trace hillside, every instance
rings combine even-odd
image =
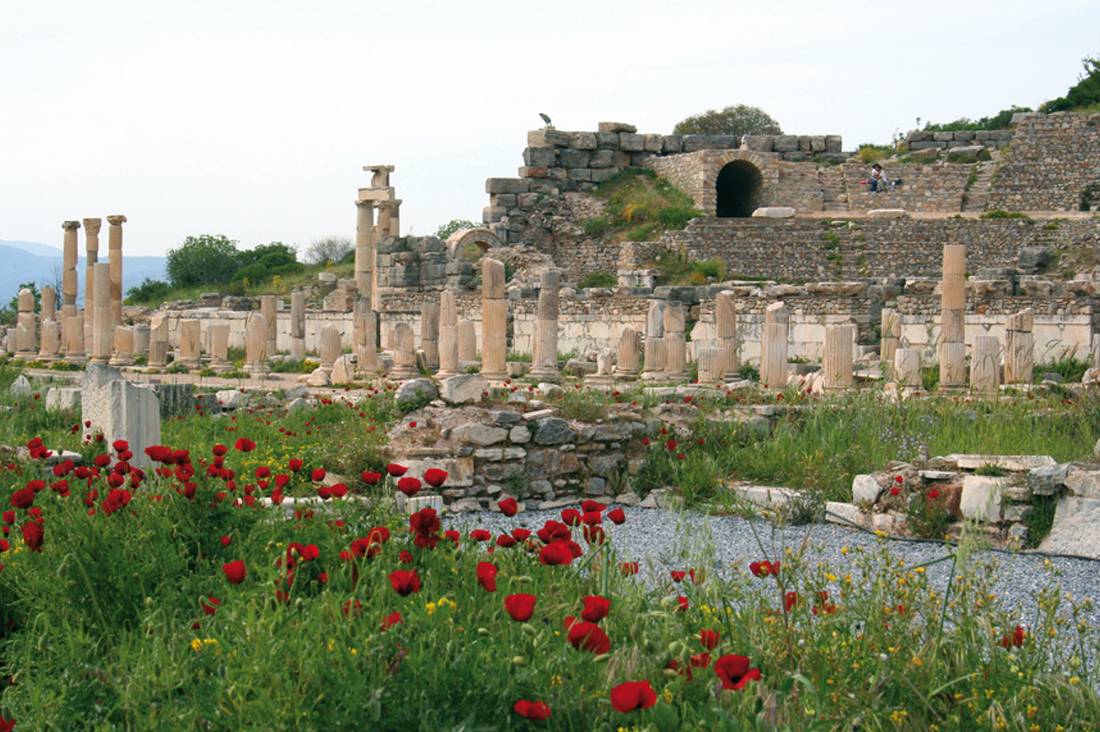
[[[5,302],[15,295],[21,283],[33,281],[40,286],[60,280],[63,255],[60,249],[43,243],[0,240],[0,301]],[[124,292],[147,278],[164,279],[166,258],[149,256],[124,256],[123,286]],[[83,303],[85,259],[81,256],[77,263],[78,285],[78,303]],[[106,252],[101,252],[104,258],[100,261],[106,261]]]

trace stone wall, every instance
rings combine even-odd
[[[209,326],[215,324],[229,324],[229,348],[245,348],[246,324],[249,311],[227,310],[216,308],[196,308],[192,309],[169,309],[158,311],[151,320],[154,325],[163,319],[168,322],[169,342],[173,348],[178,346],[179,320],[192,319],[200,321],[202,349],[205,354],[208,345],[207,334]],[[306,350],[312,353],[318,353],[321,330],[331,324],[341,331],[344,349],[352,348],[352,313],[330,312],[307,310],[305,318],[305,332]],[[280,299],[277,315],[277,349],[282,352],[289,352],[291,347],[291,337],[289,299]]]
[[[927,149],[947,150],[953,148],[980,145],[987,148],[998,149],[1008,146],[1013,139],[1013,129],[1001,129],[999,130],[980,130],[936,132],[928,131],[912,131],[908,133],[905,140],[910,151],[917,151]]]
[[[1083,192],[1091,184],[1100,183],[1100,114],[1055,113],[1050,115],[1030,114],[1020,116],[1012,142],[994,176],[990,193],[990,208],[1023,211],[1054,210],[1080,210]]]

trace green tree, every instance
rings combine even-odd
[[[740,104],[718,110],[708,110],[703,113],[691,116],[679,122],[672,132],[679,135],[692,134],[723,135],[733,135],[739,138],[746,134],[782,134],[782,130],[778,122],[762,109],[752,106]]]
[[[7,306],[0,308],[0,323],[10,324],[15,322],[18,314],[18,292],[25,288],[30,289],[34,297],[36,312],[38,309],[41,295],[35,282],[26,282],[20,284],[16,290],[16,295],[12,297]]]
[[[350,254],[354,254],[354,246],[351,240],[345,237],[330,236],[316,240],[308,247],[305,256],[306,262],[317,265],[321,264],[341,262]]]
[[[466,228],[476,228],[481,225],[469,220],[459,219],[453,219],[447,223],[440,226],[435,233],[436,237],[442,240],[445,240],[458,230]]]
[[[140,284],[131,288],[127,291],[126,304],[146,304],[161,301],[167,297],[173,288],[165,281],[146,277]]]
[[[251,283],[265,281],[276,275],[282,275],[299,272],[303,269],[303,265],[297,261],[297,254],[295,248],[281,242],[272,242],[237,253],[237,263],[238,267],[231,277],[231,281],[239,282],[247,279]]]
[[[172,286],[176,288],[191,287],[203,284],[218,285],[228,283],[239,267],[237,242],[222,235],[187,236],[179,247],[168,251],[166,269]]]
[[[1048,112],[1068,111],[1100,104],[1100,56],[1082,58],[1082,65],[1084,72],[1080,75],[1076,84],[1069,89],[1065,96],[1045,102],[1039,109],[1043,112]]]

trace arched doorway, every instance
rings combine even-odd
[[[749,161],[738,160],[726,164],[719,173],[716,183],[717,202],[716,213],[717,217],[750,217],[759,204],[763,180],[760,170]]]
[[[1079,209],[1082,211],[1100,211],[1100,181],[1096,181],[1086,186],[1081,192]]]

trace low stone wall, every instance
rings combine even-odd
[[[1081,210],[1082,197],[1088,187],[1100,183],[1100,114],[1053,113],[1048,115],[1036,114],[1021,115],[1017,123],[1013,139],[994,175],[990,192],[989,208],[1027,211],[1050,210]]]
[[[154,324],[162,319],[167,322],[169,343],[173,348],[179,346],[179,320],[191,319],[200,321],[202,349],[206,351],[209,325],[216,324],[229,324],[229,348],[244,348],[248,311],[226,310],[215,308],[198,308],[182,310],[160,310],[153,317]],[[321,330],[330,325],[334,326],[341,332],[343,346],[348,349],[352,348],[352,313],[306,311],[305,328],[306,351],[318,353]],[[278,328],[277,337],[277,349],[289,353],[291,346],[290,312],[288,299],[280,299],[277,315]]]
[[[1007,146],[1013,141],[1014,131],[1010,129],[1000,129],[988,130],[970,130],[937,132],[916,130],[908,133],[905,139],[910,151],[915,151],[927,149],[938,149],[943,150],[960,147],[966,147],[978,145],[993,149],[999,149]]]

